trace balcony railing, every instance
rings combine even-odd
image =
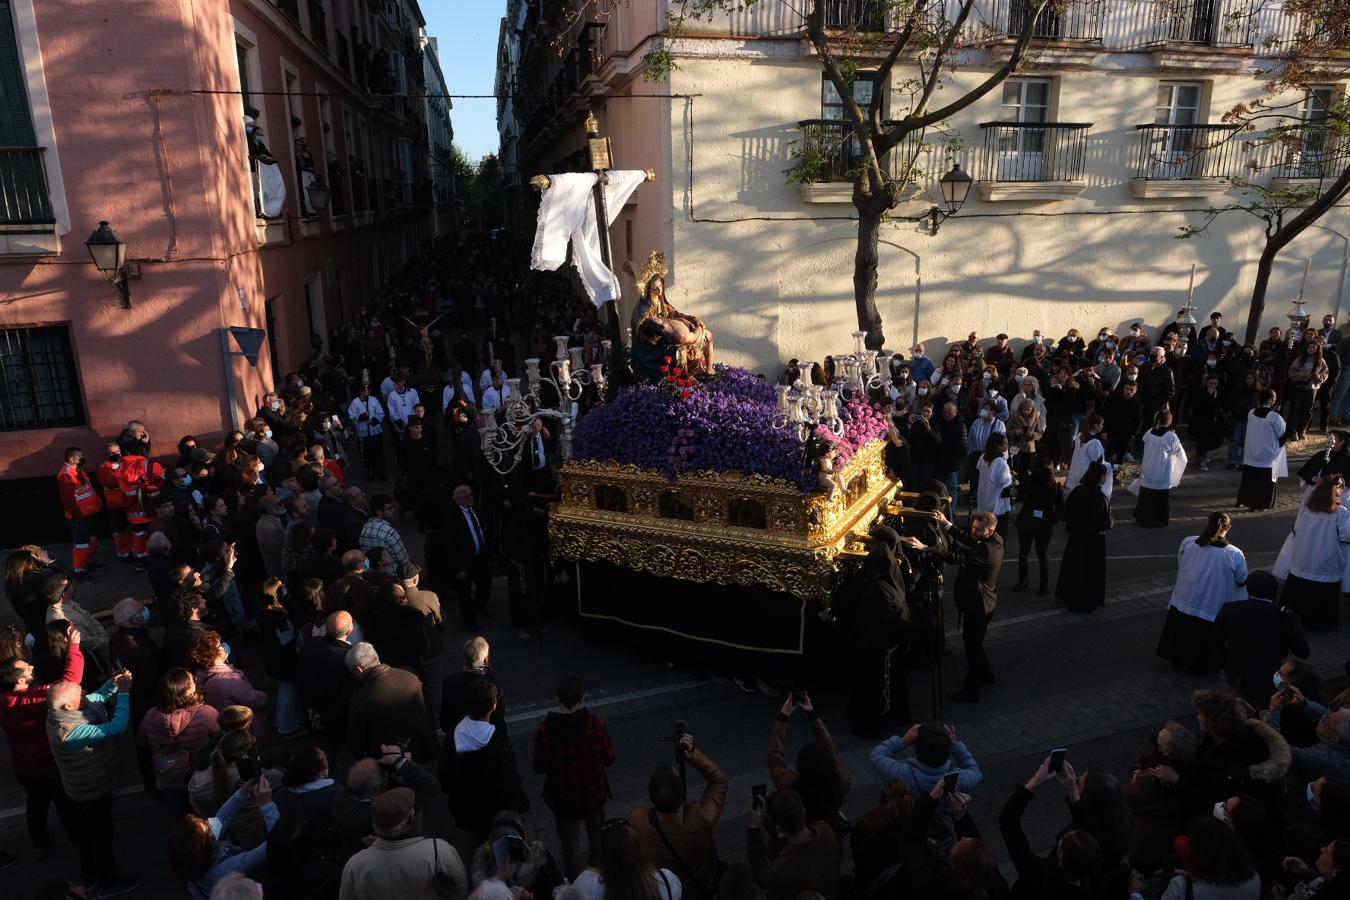
[[[1031,23],[1038,4],[1035,0],[994,0],[994,20],[1004,35],[1011,37],[1020,36],[1030,23],[1034,39],[1054,41],[1098,42],[1102,41],[1105,9],[1105,0],[1070,0],[1061,6],[1054,4],[1047,5]]]
[[[1232,178],[1240,174],[1242,162],[1239,142],[1232,139],[1239,126],[1233,125],[1137,125],[1140,136],[1137,177],[1147,180],[1180,180]]]
[[[835,119],[813,119],[798,122],[803,131],[803,139],[818,140],[824,158],[817,181],[852,183],[861,166],[862,158],[861,145],[853,135],[853,123]],[[918,167],[925,164],[917,159],[922,133],[916,132],[910,134],[902,144],[893,149],[882,163],[888,177],[896,181],[908,181],[911,173],[900,169],[909,167],[913,159]]]
[[[825,0],[824,19],[826,28],[840,30],[854,30],[864,32],[881,32],[885,30],[886,12],[881,0]]]
[[[1292,179],[1322,179],[1338,177],[1350,163],[1346,136],[1333,128],[1317,125],[1304,125],[1293,130],[1275,146],[1279,161],[1273,171],[1274,177]]]
[[[300,20],[299,5],[299,0],[275,0],[277,7],[285,14],[298,24]]]
[[[1143,25],[1146,45],[1188,45],[1200,47],[1253,47],[1269,36],[1264,33],[1284,25],[1283,20],[1288,18],[1279,10],[1253,9],[1254,0],[1150,0],[1138,8],[1145,17]]]
[[[45,169],[44,156],[45,148],[35,147],[0,147],[0,224],[51,224],[55,222]]]
[[[1035,123],[989,122],[980,125],[984,132],[984,153],[978,179],[993,182],[1021,182],[1082,181],[1085,174],[1087,138],[1092,123]]]

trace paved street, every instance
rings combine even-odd
[[[1146,734],[1168,718],[1189,719],[1189,690],[1218,681],[1179,674],[1152,652],[1175,571],[1175,549],[1180,538],[1198,532],[1208,512],[1230,508],[1238,477],[1220,467],[1203,476],[1191,470],[1182,488],[1173,493],[1173,523],[1165,530],[1141,531],[1132,522],[1133,496],[1119,488],[1114,496],[1116,527],[1108,537],[1108,604],[1091,616],[1065,612],[1052,596],[1038,599],[1033,592],[1014,594],[1015,559],[1004,568],[999,613],[990,630],[989,649],[999,680],[978,706],[948,705],[947,715],[985,770],[986,781],[976,794],[974,812],[986,836],[999,845],[994,819],[1012,784],[1027,777],[1051,747],[1066,746],[1075,768],[1101,767],[1122,774],[1146,745]],[[510,729],[523,772],[528,772],[534,726],[553,705],[552,692],[558,675],[575,671],[591,688],[591,706],[608,722],[619,757],[611,776],[614,814],[643,801],[651,768],[669,758],[668,736],[674,719],[685,719],[700,745],[731,777],[730,802],[717,835],[729,859],[743,855],[743,826],[751,785],[766,781],[764,741],[782,698],[743,693],[728,681],[698,677],[693,660],[639,661],[625,645],[590,643],[572,629],[546,635],[542,656],[534,639],[520,640],[505,622],[505,584],[499,581],[494,607],[500,614],[486,634],[494,645],[494,663],[508,699]],[[182,892],[165,865],[168,813],[139,792],[132,765],[125,765],[116,844],[126,869],[144,875],[147,884],[136,897],[182,897]],[[1278,508],[1264,513],[1236,512],[1231,540],[1246,552],[1251,568],[1271,565],[1302,494],[1286,479]],[[874,802],[879,786],[866,761],[872,745],[847,734],[843,718],[844,695],[824,688],[814,695],[855,778],[845,809],[855,817]],[[4,873],[4,896],[22,897],[51,874],[71,871],[73,852],[60,838],[47,861],[27,860]],[[22,797],[5,763],[0,762],[0,846],[25,855],[29,853],[23,830]],[[1048,841],[1067,819],[1058,787],[1044,787],[1028,819],[1034,840]],[[1343,631],[1313,637],[1314,662],[1327,676],[1340,675],[1350,652],[1350,636]],[[80,600],[93,608],[105,608],[124,593],[142,590],[129,570],[113,569],[113,576],[80,591]],[[526,774],[537,835],[553,842],[551,818],[540,800],[540,780]],[[927,709],[927,675],[913,675],[909,689],[916,714]],[[944,662],[948,685],[958,679],[963,667],[959,638],[953,635],[954,654]],[[450,826],[442,805],[427,816],[426,830],[445,834]],[[801,742],[808,734],[804,720],[791,723],[791,739]],[[1050,550],[1056,567],[1064,542],[1060,536]],[[421,545],[408,530],[415,555]]]

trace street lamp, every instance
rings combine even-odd
[[[126,243],[113,231],[107,221],[99,221],[99,227],[85,242],[97,269],[104,274],[118,289],[122,298],[122,308],[130,309],[129,285],[125,262]]]
[[[316,176],[306,189],[306,193],[309,207],[316,213],[322,214],[328,207],[331,195],[331,190],[322,179]]]
[[[930,234],[936,234],[942,221],[958,212],[965,202],[974,183],[974,179],[962,170],[959,164],[953,164],[953,168],[938,180],[946,207],[945,211],[935,204],[923,218],[929,219]]]

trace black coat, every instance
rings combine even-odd
[[[392,666],[407,668],[416,672],[422,673],[422,660],[426,657],[428,648],[427,619],[420,610],[406,604],[388,604],[375,612],[366,628],[366,639],[374,645],[382,661]]]
[[[1138,380],[1139,390],[1138,395],[1147,409],[1155,410],[1171,400],[1175,394],[1175,381],[1171,368],[1165,364],[1156,367],[1151,364],[1140,370]]]
[[[967,455],[967,429],[959,414],[949,421],[942,415],[935,412],[934,429],[940,438],[934,459],[935,471],[939,473],[956,471]]]
[[[298,642],[298,633],[287,610],[264,610],[258,613],[258,634],[262,652],[264,672],[272,679],[289,682],[295,680],[298,666],[297,646]]]
[[[493,817],[501,810],[515,810],[522,813],[529,811],[529,800],[523,789],[513,750],[504,729],[497,728],[488,742],[482,748],[462,753],[456,750],[454,731],[449,732],[440,762],[439,775],[443,790],[447,793],[449,809],[458,827],[480,838],[485,837],[490,830]]]
[[[345,656],[351,647],[350,643],[331,637],[309,639],[301,647],[297,672],[297,683],[301,702],[306,710],[314,710],[319,713],[321,728],[327,733],[338,736],[346,735],[348,707],[355,685],[345,664]]]
[[[1005,548],[1002,538],[996,533],[983,540],[977,540],[961,528],[953,527],[947,531],[953,546],[942,555],[944,561],[960,566],[953,589],[953,600],[958,610],[968,613],[992,614],[997,605],[998,579],[1004,557]]]
[[[161,644],[161,655],[164,668],[181,667],[194,672],[197,667],[188,657],[192,645],[200,635],[209,629],[206,623],[194,620],[169,626],[164,633]]]
[[[468,714],[467,705],[467,696],[469,687],[476,682],[484,680],[497,684],[495,678],[490,671],[465,670],[449,674],[443,681],[440,716],[441,729],[448,734],[452,733],[456,725]],[[501,732],[506,733],[506,703],[499,684],[496,710],[489,719]]]
[[[378,756],[380,745],[407,742],[415,762],[434,758],[436,747],[423,697],[422,684],[414,673],[382,664],[365,673],[351,701],[347,732],[349,751],[356,760],[366,756]]]
[[[1218,657],[1223,659],[1225,676],[1231,688],[1259,708],[1263,708],[1274,691],[1272,676],[1289,654],[1305,659],[1311,651],[1298,615],[1291,610],[1279,608],[1272,600],[1248,599],[1224,604],[1217,615],[1212,632]]]
[[[1065,492],[1062,484],[1054,480],[1048,485],[1034,478],[1030,478],[1020,483],[1018,498],[1021,504],[1016,518],[1016,525],[1020,528],[1031,528],[1039,530],[1051,530],[1061,517],[1065,501]],[[1040,516],[1036,517],[1036,512],[1041,512]]]

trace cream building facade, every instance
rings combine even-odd
[[[1157,334],[1184,302],[1193,263],[1197,317],[1221,310],[1229,328],[1242,333],[1263,238],[1263,222],[1239,210],[1221,215],[1200,238],[1177,240],[1178,228],[1204,223],[1210,210],[1245,201],[1229,179],[1248,176],[1256,149],[1242,139],[1224,140],[1223,113],[1257,97],[1294,23],[1275,3],[1243,17],[1245,0],[1097,0],[1040,23],[1031,55],[1016,76],[927,135],[911,195],[883,229],[877,299],[890,350],[923,340],[931,355],[975,330],[984,338],[1005,330],[1020,344],[1037,328],[1056,338],[1072,326],[1087,334],[1141,320]],[[655,168],[658,178],[638,191],[612,228],[615,256],[641,262],[652,249],[664,250],[670,262],[669,297],[678,308],[700,315],[716,331],[720,360],[770,372],[792,357],[816,359],[850,349],[855,322],[852,279],[856,235],[849,185],[841,180],[851,152],[846,138],[818,184],[788,183],[793,144],[811,127],[833,133],[843,112],[789,4],[766,0],[757,11],[693,23],[675,40],[666,32],[666,0],[569,2],[526,3],[515,59],[516,155],[521,174],[585,169],[583,118],[593,108],[613,143],[615,168]],[[1349,311],[1350,217],[1338,207],[1284,250],[1272,277],[1262,327],[1283,326],[1309,259],[1313,260],[1303,296],[1313,317]],[[1006,57],[1022,13],[1017,2],[990,0],[977,11],[986,39],[961,52],[936,102],[979,84]],[[1256,182],[1336,175],[1318,128],[1309,127],[1306,146],[1273,167],[1264,155]],[[903,221],[942,203],[936,178],[955,161],[978,180],[966,204],[934,233],[927,222]],[[1323,94],[1290,98],[1289,116],[1316,124],[1319,104],[1343,92],[1350,70],[1345,57],[1326,59]],[[886,110],[903,115],[902,81],[915,71],[901,61],[887,85],[857,84],[854,91],[887,90]],[[651,50],[668,50],[677,64],[665,84],[641,77]],[[829,0],[830,16],[855,18],[863,0]],[[637,297],[627,285],[623,320]]]

